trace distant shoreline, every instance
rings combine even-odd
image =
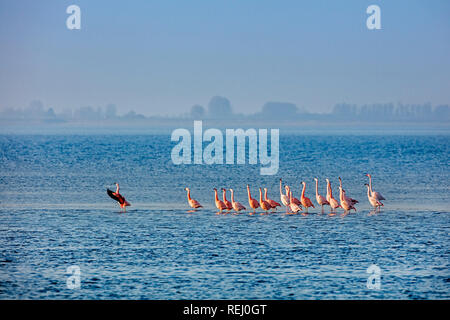
[[[203,119],[204,127],[212,127],[221,129],[230,128],[279,128],[281,135],[288,134],[306,134],[310,135],[335,134],[377,135],[384,134],[405,134],[410,135],[419,134],[446,135],[450,134],[450,123],[398,122],[371,123],[367,122],[320,122],[312,120],[302,122],[296,121],[247,121]],[[176,119],[163,121],[159,120],[146,119],[139,121],[128,122],[120,121],[100,121],[52,123],[43,123],[39,121],[15,122],[0,120],[0,134],[115,134],[169,134],[175,129],[180,128],[193,129],[193,119]]]

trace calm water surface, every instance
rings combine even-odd
[[[404,136],[363,135],[321,136],[284,135],[280,136],[280,170],[276,176],[260,176],[259,165],[174,166],[170,158],[171,144],[169,135],[1,135],[0,140],[0,299],[343,299],[450,299],[450,265],[449,164],[450,140],[448,135]],[[279,200],[278,180],[281,176],[299,198],[301,181],[307,181],[307,195],[314,201],[314,177],[318,177],[320,192],[325,195],[325,178],[330,178],[337,197],[337,176],[342,176],[345,190],[360,201],[357,213],[330,215],[314,208],[309,215],[261,214],[218,214],[214,207],[212,187],[233,187],[238,200],[247,206],[245,187],[249,183],[256,198],[258,186],[268,186],[270,197]],[[371,213],[365,192],[366,172],[373,173],[374,187],[388,199],[380,213]],[[120,182],[121,192],[132,205],[124,215],[104,191],[116,181]],[[374,263],[381,268],[381,290],[367,290],[367,268]],[[75,264],[81,268],[81,289],[68,289],[66,268]],[[193,196],[206,207],[201,211],[188,213],[184,186],[191,186]]]

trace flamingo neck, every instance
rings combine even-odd
[[[283,195],[282,190],[282,182],[280,178],[280,196]]]
[[[223,190],[223,200],[226,201],[226,190]]]
[[[370,175],[369,176],[369,188],[371,195],[373,193],[372,186],[372,179]]]
[[[316,180],[316,196],[318,196],[318,180]]]
[[[327,181],[327,197],[330,196],[331,196],[331,194],[330,190],[331,190],[329,181]]]
[[[248,186],[247,188],[248,194],[248,199],[251,200],[252,199],[251,196],[250,190]]]
[[[190,191],[188,188],[187,195],[188,200],[191,200]]]
[[[267,195],[267,189],[265,189],[264,196],[265,201],[267,201],[268,200]]]
[[[367,186],[367,193],[368,197],[371,197],[370,188],[371,187]]]
[[[303,187],[302,193],[301,196],[303,199],[304,197],[306,185],[304,182]]]
[[[116,193],[119,194],[119,186],[117,183],[116,188]]]
[[[217,190],[214,190],[215,194],[215,201],[219,201],[218,196]]]
[[[231,194],[231,201],[234,202],[235,202],[234,199],[234,190],[230,190]]]
[[[262,191],[260,187],[259,191],[260,197],[260,203],[262,203]]]

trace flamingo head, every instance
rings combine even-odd
[[[365,174],[366,176],[370,178],[371,176],[371,174],[367,174],[369,173]]]
[[[229,189],[231,193],[235,192],[232,190],[234,189],[229,188],[231,189]]]
[[[328,182],[326,183],[329,183],[329,179],[328,178],[324,179]]]
[[[267,191],[267,188],[264,188],[264,191]]]
[[[319,180],[316,178],[313,179],[317,182]]]
[[[303,180],[301,183],[301,184],[305,185],[306,184]]]
[[[217,192],[217,189],[216,188],[212,188],[214,189],[212,190]]]
[[[189,188],[187,187],[185,187],[185,191],[189,191]]]

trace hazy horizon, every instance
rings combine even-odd
[[[0,108],[25,108],[32,100],[39,100],[56,111],[85,106],[102,107],[114,103],[125,113],[131,110],[146,115],[179,115],[195,105],[206,107],[210,98],[217,95],[227,97],[236,113],[249,114],[257,112],[268,101],[288,102],[314,113],[329,113],[336,103],[364,104],[383,103],[425,104],[440,105],[450,103],[450,21],[447,16],[450,9],[449,1],[419,1],[351,1],[330,3],[322,1],[287,1],[282,4],[269,1],[224,2],[191,1],[187,2],[137,1],[130,5],[119,2],[95,1],[74,1],[42,2],[22,0],[0,3],[0,40],[3,44],[0,54]],[[366,7],[375,3],[381,7],[381,30],[368,30],[366,26]],[[81,30],[67,30],[66,25],[66,7],[76,3],[81,9]]]

